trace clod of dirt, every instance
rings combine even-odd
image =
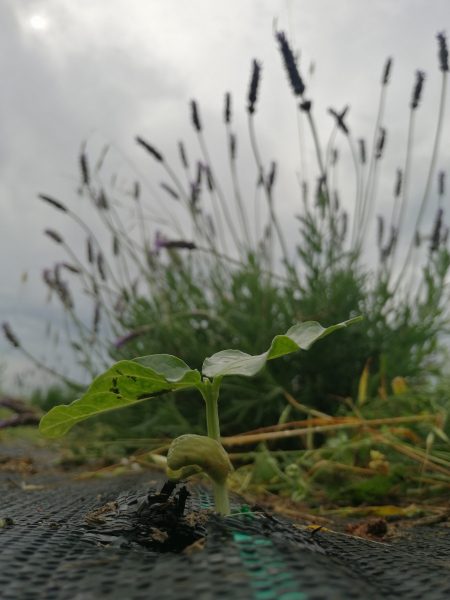
[[[28,457],[12,458],[14,457],[0,457],[0,471],[12,473],[16,474],[27,475],[34,474],[36,471],[32,458]]]
[[[2,529],[5,527],[12,527],[14,524],[14,520],[9,517],[0,517],[0,529]]]
[[[8,517],[2,518],[0,516],[0,529],[3,528],[10,527],[14,525],[14,523],[13,519]]]
[[[151,491],[139,494],[133,493],[125,494],[85,515],[85,526],[84,539],[99,545],[127,548],[143,547],[153,551],[178,553],[204,538],[206,534],[205,526],[209,516],[209,511],[186,511],[186,502],[190,494],[184,485],[178,488],[174,482],[166,482],[160,492]]]
[[[383,538],[388,532],[388,525],[386,520],[382,518],[372,518],[361,522],[349,524],[346,527],[346,532],[359,537],[364,537],[372,539],[377,538]]]

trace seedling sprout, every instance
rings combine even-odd
[[[118,362],[94,380],[83,396],[68,405],[60,405],[53,408],[40,420],[40,432],[48,438],[56,438],[64,435],[76,424],[92,416],[105,412],[127,407],[150,399],[165,392],[172,392],[195,387],[204,398],[206,409],[207,436],[185,434],[175,439],[170,446],[167,459],[169,477],[184,478],[195,472],[205,472],[213,482],[215,506],[218,513],[229,515],[230,509],[226,482],[232,466],[227,454],[220,442],[220,426],[218,408],[219,391],[223,377],[234,375],[251,377],[260,371],[268,361],[301,350],[306,350],[316,341],[335,331],[361,320],[360,316],[325,328],[315,321],[299,323],[290,328],[285,334],[274,337],[268,350],[260,355],[251,355],[238,350],[223,350],[205,359],[201,372],[191,368],[179,358],[166,354],[156,354]]]

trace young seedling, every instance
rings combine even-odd
[[[173,392],[196,387],[205,401],[206,408],[207,436],[187,434],[176,438],[171,444],[167,458],[169,476],[183,478],[195,472],[203,471],[210,477],[213,483],[216,511],[224,515],[230,514],[226,480],[233,468],[227,454],[220,442],[220,428],[218,410],[219,391],[223,377],[232,375],[253,376],[263,368],[266,362],[302,349],[306,350],[316,341],[337,330],[359,321],[362,317],[357,317],[326,328],[314,321],[296,324],[283,335],[277,335],[266,352],[253,356],[238,350],[223,350],[205,359],[201,372],[192,369],[179,358],[164,353],[120,361],[95,379],[83,396],[70,404],[57,406],[51,409],[40,421],[40,431],[45,437],[52,438],[63,436],[76,424],[97,414],[130,406],[169,391]]]

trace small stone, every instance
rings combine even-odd
[[[2,528],[9,527],[14,525],[14,523],[13,519],[8,517],[2,518],[0,516],[0,529]]]

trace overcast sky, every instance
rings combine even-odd
[[[356,137],[372,138],[383,65],[389,55],[394,61],[385,119],[389,135],[378,196],[380,213],[391,200],[395,169],[403,164],[411,93],[416,69],[427,72],[424,96],[417,123],[412,188],[423,188],[427,162],[432,146],[441,79],[437,59],[436,32],[450,30],[450,5],[448,0],[192,0],[0,0],[1,127],[0,152],[1,235],[0,276],[0,321],[9,320],[25,345],[43,357],[49,352],[43,341],[46,321],[54,314],[41,279],[41,270],[59,260],[55,247],[41,232],[50,225],[70,239],[77,239],[66,222],[36,198],[42,191],[76,207],[78,174],[77,156],[83,139],[93,156],[105,142],[113,145],[115,163],[134,165],[156,189],[163,176],[133,140],[139,133],[172,158],[179,138],[194,146],[188,106],[191,97],[199,100],[208,141],[220,173],[224,142],[222,116],[224,92],[232,91],[235,105],[234,129],[246,140],[246,99],[252,58],[262,61],[263,75],[257,115],[258,133],[265,161],[276,160],[282,165],[277,208],[293,240],[295,233],[292,215],[299,208],[296,172],[300,169],[294,104],[273,35],[274,23],[289,35],[305,72],[312,61],[316,66],[312,80],[307,79],[323,144],[333,124],[325,109],[350,104],[348,123]],[[0,338],[0,362],[8,368],[2,380],[10,383],[24,364],[4,340]],[[450,113],[444,131],[438,169],[450,170]],[[244,178],[254,179],[254,164],[244,150],[240,164]],[[313,156],[307,158],[313,171]]]

